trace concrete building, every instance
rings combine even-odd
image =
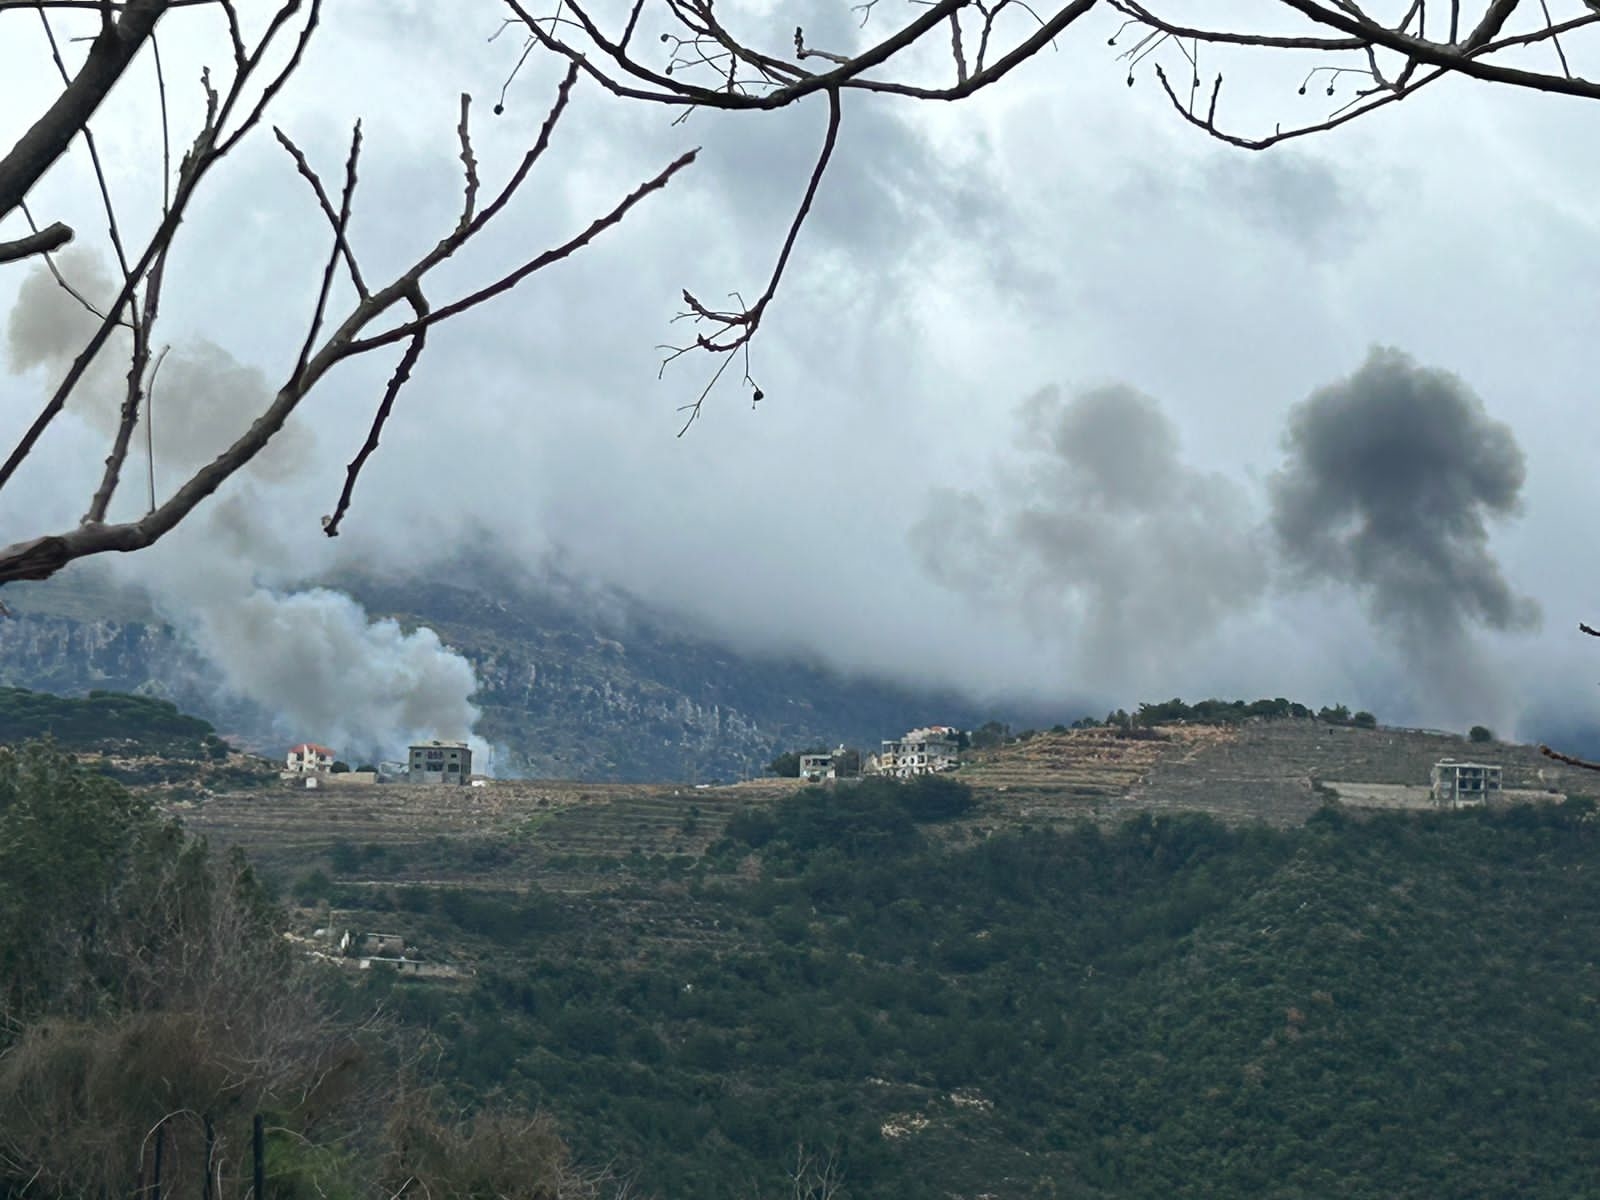
[[[1431,772],[1431,789],[1433,804],[1444,809],[1483,805],[1499,797],[1502,790],[1502,768],[1497,765],[1466,762],[1445,759],[1436,763]]]
[[[471,751],[466,742],[433,740],[410,747],[407,780],[413,783],[443,783],[467,786],[471,772]]]
[[[801,754],[799,760],[799,778],[815,782],[836,778],[834,754],[829,753],[821,754]]]
[[[880,774],[903,778],[951,770],[959,763],[959,731],[952,727],[939,725],[910,730],[900,739],[883,741],[880,752],[868,765],[868,769]]]
[[[286,756],[286,773],[303,774],[320,774],[330,772],[336,757],[333,750],[321,745],[307,742],[299,744],[289,749]]]

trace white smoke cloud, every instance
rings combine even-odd
[[[315,739],[353,760],[399,756],[409,742],[429,738],[469,739],[479,714],[469,699],[478,688],[473,666],[428,628],[405,631],[393,620],[372,620],[350,596],[321,587],[296,591],[292,585],[326,564],[325,550],[285,542],[273,517],[282,509],[286,487],[312,466],[316,449],[303,426],[288,425],[274,443],[155,549],[115,563],[118,575],[145,588],[157,610],[216,668],[220,690],[267,711],[285,740]],[[156,480],[159,491],[218,453],[266,406],[271,393],[265,376],[210,342],[174,346],[161,364],[154,391]],[[14,372],[41,370],[52,385],[64,373],[94,325],[91,314],[40,266],[24,281],[7,327],[8,363]],[[108,437],[119,418],[126,361],[113,345],[101,354],[68,411]],[[80,294],[95,301],[110,294],[111,281],[94,254],[76,249],[57,259],[64,275]],[[144,503],[143,467],[129,458],[120,500],[123,511]]]

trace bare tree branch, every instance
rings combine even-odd
[[[1540,744],[1538,748],[1543,755],[1555,761],[1577,768],[1594,771],[1600,771],[1600,763],[1587,760],[1557,751],[1547,745]]]
[[[144,45],[173,0],[130,0],[119,9],[121,14],[115,25],[106,27],[93,41],[83,66],[51,106],[0,161],[0,219],[18,206],[36,182],[67,150]]]
[[[323,520],[324,533],[330,538],[338,536],[340,524],[350,504],[358,477],[367,460],[378,447],[381,435],[399,391],[410,378],[413,370],[425,346],[428,329],[422,325],[413,335],[387,385],[364,443],[353,460],[348,464],[346,479],[332,514]],[[419,287],[409,298],[414,311],[419,318],[426,316],[429,309]]]
[[[11,262],[39,254],[47,254],[70,242],[74,235],[69,227],[58,221],[42,229],[8,242],[0,242],[0,263]]]

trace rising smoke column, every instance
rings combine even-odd
[[[1480,683],[1482,672],[1471,645],[1475,630],[1521,631],[1538,625],[1535,602],[1516,593],[1489,549],[1489,522],[1519,514],[1525,473],[1524,456],[1509,426],[1490,418],[1479,398],[1456,375],[1420,366],[1396,349],[1377,348],[1353,375],[1319,390],[1291,411],[1284,439],[1286,461],[1270,482],[1271,525],[1280,559],[1298,581],[1351,587],[1362,595],[1371,618],[1406,653],[1410,666],[1449,686]]]
[[[319,565],[325,549],[318,529],[281,531],[275,517],[295,480],[315,472],[316,449],[304,426],[290,422],[269,446],[166,539],[115,567],[148,591],[155,606],[216,667],[220,689],[268,711],[284,738],[327,741],[349,758],[391,757],[419,737],[468,738],[479,714],[469,699],[478,687],[473,667],[426,628],[405,632],[392,620],[371,621],[352,597],[324,588],[292,591],[291,583]],[[155,397],[157,489],[214,457],[266,407],[271,393],[265,376],[210,342],[195,340],[174,347],[161,365]],[[62,375],[93,327],[93,318],[40,267],[25,280],[7,326],[8,362],[14,372],[41,368],[53,382]],[[119,417],[126,362],[113,348],[102,352],[67,410],[109,437]],[[74,249],[58,257],[58,266],[81,294],[95,299],[113,294],[110,279],[93,253]],[[142,466],[130,458],[118,503],[139,510],[144,504]],[[90,494],[84,478],[61,483]]]
[[[1020,615],[1042,636],[1065,647],[1090,686],[1125,685],[1139,680],[1159,687],[1171,680],[1173,661],[1192,652],[1232,614],[1252,607],[1268,582],[1267,562],[1244,494],[1222,477],[1198,470],[1182,459],[1177,431],[1154,400],[1125,385],[1090,389],[1065,402],[1053,388],[1026,399],[1015,414],[1022,460],[1000,470],[986,492],[939,490],[909,536],[932,577],[983,602]]]

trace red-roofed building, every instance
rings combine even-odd
[[[286,758],[286,768],[288,772],[307,774],[317,774],[330,772],[336,757],[332,749],[318,744],[306,742],[296,745],[288,750]]]

